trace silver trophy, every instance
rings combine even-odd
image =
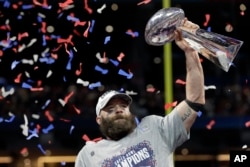
[[[191,47],[197,51],[206,58],[215,64],[222,69],[227,72],[232,64],[233,61],[244,41],[242,41],[222,35],[205,30],[201,29],[198,29],[194,32],[189,32],[181,28],[182,35],[184,39],[188,42]],[[146,25],[145,32],[145,39],[148,44],[156,46],[160,46],[173,41],[175,38],[174,31],[177,29],[175,28],[180,26],[181,22],[185,17],[184,11],[182,9],[175,7],[165,8],[161,9],[154,14],[149,20]]]

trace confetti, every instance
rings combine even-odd
[[[210,130],[211,130],[214,125],[215,125],[215,121],[213,120],[211,120],[206,126],[207,129]]]
[[[10,112],[9,113],[10,118],[8,119],[4,119],[5,122],[9,123],[13,122],[14,118],[15,120],[15,115]]]
[[[205,22],[203,24],[204,27],[207,27],[208,25],[209,20],[210,22],[210,14],[205,14]]]
[[[139,36],[139,33],[138,32],[134,32],[130,29],[126,31],[126,35],[127,34],[134,38]]]
[[[125,93],[129,95],[138,95],[138,93],[132,90],[130,91],[126,90]]]
[[[88,88],[89,86],[89,89],[93,89],[101,86],[101,82],[99,80],[98,82],[89,84]]]
[[[79,78],[78,78],[76,82],[78,84],[82,84],[84,86],[88,86],[89,85],[89,81],[85,81]]]
[[[247,145],[243,145],[242,148],[243,149],[247,149],[249,147]]]
[[[111,39],[111,37],[110,36],[106,36],[104,42],[105,46]]]
[[[118,71],[118,74],[124,76],[128,79],[131,79],[133,76],[134,75],[130,72],[128,73],[121,69]]]
[[[75,126],[73,124],[70,129],[70,134],[72,134],[73,129],[74,131]]]
[[[120,63],[124,57],[125,57],[125,55],[122,51],[117,58],[117,59]]]
[[[93,140],[90,139],[87,134],[84,134],[82,137],[83,140],[87,142],[91,141],[96,142],[102,140],[102,138],[101,137],[93,139]]]
[[[103,68],[97,65],[95,66],[95,70],[100,72],[102,72],[100,73],[104,75],[108,73],[108,70],[107,69],[103,69]]]
[[[216,86],[214,85],[210,85],[208,86],[204,86],[204,89],[207,90],[212,89],[216,89]]]
[[[118,66],[119,64],[119,62],[115,60],[111,59],[108,60],[115,66]]]
[[[37,146],[41,152],[45,155],[46,155],[46,152],[43,148],[41,144],[38,144]]]
[[[29,155],[29,152],[27,147],[25,147],[21,149],[20,154],[25,157]]]
[[[177,79],[175,83],[185,85],[186,83],[186,82],[180,79]]]
[[[24,124],[21,124],[20,127],[22,129],[22,133],[24,136],[28,136],[29,127],[28,126],[28,119],[26,114],[24,114]]]
[[[34,130],[30,130],[29,128],[29,132],[32,133],[25,139],[28,140],[29,140],[33,138],[33,137],[37,137],[38,138],[39,137],[37,131],[36,127]]]
[[[50,132],[48,131],[52,131],[50,130],[54,129],[54,125],[52,124],[51,124],[46,128],[42,129],[42,132],[46,134]]]
[[[106,4],[104,4],[99,8],[98,7],[97,12],[101,14],[104,9],[106,8]]]
[[[175,102],[165,104],[164,109],[167,110],[171,108],[171,107],[175,107],[176,106],[178,102],[177,101],[173,101]]]
[[[138,5],[147,4],[151,2],[151,0],[144,0],[140,2],[136,5]]]
[[[248,127],[246,128],[250,127],[250,121],[248,121],[245,123],[245,127]]]

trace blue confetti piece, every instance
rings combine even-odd
[[[42,21],[42,17],[38,16],[37,15],[37,20],[40,24]]]
[[[44,35],[42,35],[42,39],[43,43],[42,41],[42,46],[46,46],[47,44],[46,40],[46,36]]]
[[[111,59],[110,58],[110,62],[116,66],[120,65],[119,64],[119,62],[115,60]]]
[[[11,69],[12,71],[15,67],[16,69],[16,66],[21,62],[15,61],[17,60],[14,60],[11,65]]]
[[[43,133],[47,134],[50,130],[54,129],[54,125],[52,124],[51,124],[46,128],[42,129]]]
[[[55,61],[56,60],[50,57],[48,58],[46,57],[42,57],[44,58],[39,58],[40,63],[41,62],[45,62],[47,64],[53,64]]]
[[[138,118],[136,117],[135,116],[136,125],[138,126],[140,122]]]
[[[101,86],[101,82],[97,82],[95,83],[89,84],[88,88],[91,89],[95,89],[93,88],[100,87]]]
[[[101,72],[103,74],[107,74],[108,72],[108,70],[106,69],[101,68],[100,66],[96,65],[95,68],[95,70]]]
[[[8,122],[12,122],[15,118],[14,114],[13,117],[12,115],[9,119],[5,119],[4,121],[10,123]]]
[[[197,114],[198,117],[201,117],[202,116],[202,112],[200,111],[198,111]]]
[[[207,29],[208,32],[211,32],[211,28],[210,25]]]
[[[21,20],[23,17],[20,15],[18,15],[17,18],[19,20]]]
[[[110,41],[111,37],[109,36],[105,37],[104,45],[105,44],[106,44]]]
[[[91,25],[89,29],[89,32],[92,32],[93,31],[94,23],[95,25],[95,20],[91,20]]]
[[[70,129],[70,134],[72,134],[72,132],[75,127],[73,124]]]
[[[46,152],[43,148],[41,144],[38,144],[37,146],[44,155],[46,155]]]
[[[124,76],[128,79],[130,79],[134,76],[133,75],[132,73],[128,73],[121,69],[118,71],[118,74]]]
[[[32,9],[33,7],[33,5],[24,5],[23,4],[22,9],[26,10],[27,9]]]
[[[67,20],[76,22],[80,20],[79,19],[75,17],[69,16],[67,16]]]
[[[50,103],[52,101],[49,99],[44,103],[46,104],[42,106],[43,111]]]
[[[33,87],[27,83],[23,82],[22,84],[22,88],[28,88],[29,89]]]
[[[37,133],[37,129],[35,127],[34,130],[30,130],[28,131],[32,134],[30,135],[25,139],[28,140],[29,140],[33,137],[37,137],[38,138],[39,137]]]
[[[8,1],[4,1],[4,5],[2,5],[6,8],[9,8],[10,6],[10,2]]]

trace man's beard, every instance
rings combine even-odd
[[[106,118],[106,119],[102,117],[102,121],[100,125],[100,130],[104,136],[108,137],[113,140],[118,140],[124,137],[133,131],[136,126],[135,116],[131,114],[131,115],[128,116],[118,115],[112,118]]]

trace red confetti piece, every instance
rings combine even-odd
[[[57,40],[58,43],[68,43],[72,45],[73,47],[74,45],[72,41],[71,41],[73,37],[74,36],[70,35],[69,36],[67,39],[59,38]]]
[[[30,35],[26,32],[22,33],[18,33],[18,41],[19,41],[24,37],[28,37]]]
[[[69,123],[70,122],[72,121],[67,119],[61,118],[60,119],[61,121]]]
[[[77,25],[82,26],[83,26],[88,22],[84,21],[76,21],[74,24],[74,26],[79,26]]]
[[[34,92],[37,91],[35,92],[39,91],[43,91],[45,89],[41,87],[39,88],[35,88],[33,87],[29,89]]]
[[[85,133],[82,137],[82,139],[86,141],[90,141],[90,139]]]
[[[78,68],[75,73],[78,77],[82,72],[82,63],[79,64],[79,70]]]
[[[206,125],[206,127],[208,130],[212,129],[212,128],[215,124],[215,122],[216,121],[212,120]]]
[[[91,13],[92,15],[92,11],[93,12],[91,8],[89,8],[87,1],[88,0],[84,0],[84,7],[90,15]]]
[[[124,57],[125,57],[125,55],[122,51],[117,58],[117,59],[120,63]]]
[[[247,128],[250,127],[250,121],[247,121],[245,124],[245,125]]]
[[[38,123],[36,126],[36,132],[39,133],[41,129],[41,127]]]
[[[90,26],[90,21],[88,21],[88,26],[86,30],[84,31],[83,35],[84,37],[88,37],[88,33]]]
[[[46,22],[42,22],[41,32],[44,33],[46,33]]]
[[[205,22],[202,24],[206,27],[207,26],[209,21],[210,21],[210,14],[205,14]]]
[[[27,156],[28,154],[28,149],[29,148],[25,147],[21,149],[20,154],[24,156]]]
[[[10,31],[11,29],[9,25],[2,25],[1,27],[0,25],[0,30],[5,30]]]
[[[4,56],[3,55],[3,51],[1,49],[0,51],[0,57]]]
[[[66,0],[65,2],[61,3],[59,3],[59,7],[64,8],[65,8],[72,4],[73,2],[73,0]]]
[[[79,114],[81,113],[80,109],[78,109],[74,104],[73,107],[78,115]]]
[[[180,79],[177,79],[175,83],[185,85],[186,83],[186,82]]]
[[[72,90],[64,99],[64,102],[67,103],[70,97],[72,97],[74,93]]]
[[[164,110],[170,109],[168,108],[175,107],[177,105],[177,101],[173,101],[175,102],[165,104],[164,108],[166,109]]]
[[[137,3],[138,6],[143,4],[147,4],[151,2],[151,0],[144,0],[141,2]]]
[[[86,141],[87,143],[87,141],[91,141],[96,142],[102,140],[102,137],[96,138],[92,140],[85,134],[82,136],[82,139]]]
[[[21,82],[21,78],[22,74],[23,73],[18,74],[14,81],[16,83],[20,83]]]
[[[54,120],[54,118],[53,118],[48,110],[46,110],[45,113],[45,115],[50,122],[53,122]]]
[[[155,92],[157,90],[153,87],[149,87],[151,88],[147,88],[146,91],[149,92]]]

